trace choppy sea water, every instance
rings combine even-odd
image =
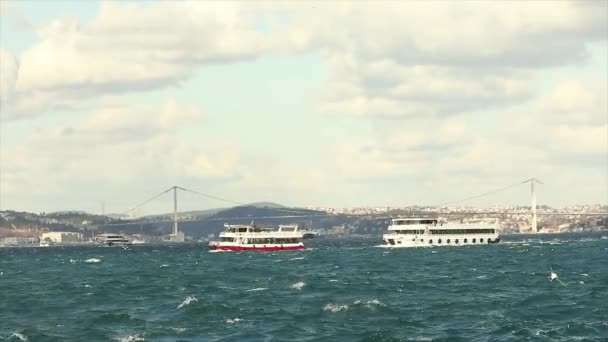
[[[260,253],[209,253],[203,245],[162,246],[135,246],[128,249],[97,247],[0,248],[0,341],[441,341],[608,341],[608,238],[600,236],[541,236],[532,238],[514,238],[500,245],[406,249],[377,248],[378,240],[309,240],[310,249],[302,252]],[[552,269],[560,277],[552,281],[548,278]]]

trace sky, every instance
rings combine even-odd
[[[79,210],[120,213],[174,185],[243,203],[270,201],[292,206],[336,207],[434,205],[469,197],[536,177],[542,181],[537,193],[539,205],[608,204],[608,1],[331,2],[83,1],[0,1],[0,209],[32,211]],[[527,183],[499,193],[462,203],[475,206],[526,205],[531,200]],[[225,207],[225,203],[181,192],[180,210]],[[170,211],[172,198],[166,195],[142,208],[143,214]]]

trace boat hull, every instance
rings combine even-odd
[[[209,244],[209,249],[213,251],[227,251],[240,252],[251,251],[266,252],[287,251],[291,251],[304,250],[305,248],[304,244],[290,245],[249,245],[228,245],[213,243]]]
[[[426,236],[428,235],[413,238],[391,235],[383,235],[383,247],[397,248],[418,247],[446,247],[469,246],[480,245],[497,244],[501,240],[499,236],[452,236],[448,237],[444,236],[440,237],[436,236]]]

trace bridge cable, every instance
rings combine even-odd
[[[154,200],[164,194],[174,189],[172,187],[166,190],[143,202],[125,212],[124,213],[124,214],[128,214],[133,211],[137,209]]]
[[[501,192],[520,185],[522,184],[522,182],[518,182],[504,187],[499,188],[476,195],[468,197],[458,200],[446,202],[434,205],[436,207],[440,207],[451,204],[458,203],[478,198],[497,193]]]

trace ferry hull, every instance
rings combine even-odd
[[[255,251],[266,252],[285,251],[289,251],[304,250],[305,246],[301,244],[299,245],[279,246],[281,245],[273,246],[255,246],[257,245],[249,246],[229,245],[212,244],[208,245],[210,250],[221,251],[231,251],[236,252]]]
[[[393,235],[384,235],[383,240],[383,247],[396,248],[419,247],[446,247],[469,246],[481,245],[496,244],[500,242],[500,236],[469,236],[451,237],[447,238],[434,236],[430,237],[425,236],[420,238],[412,239],[397,237]]]

